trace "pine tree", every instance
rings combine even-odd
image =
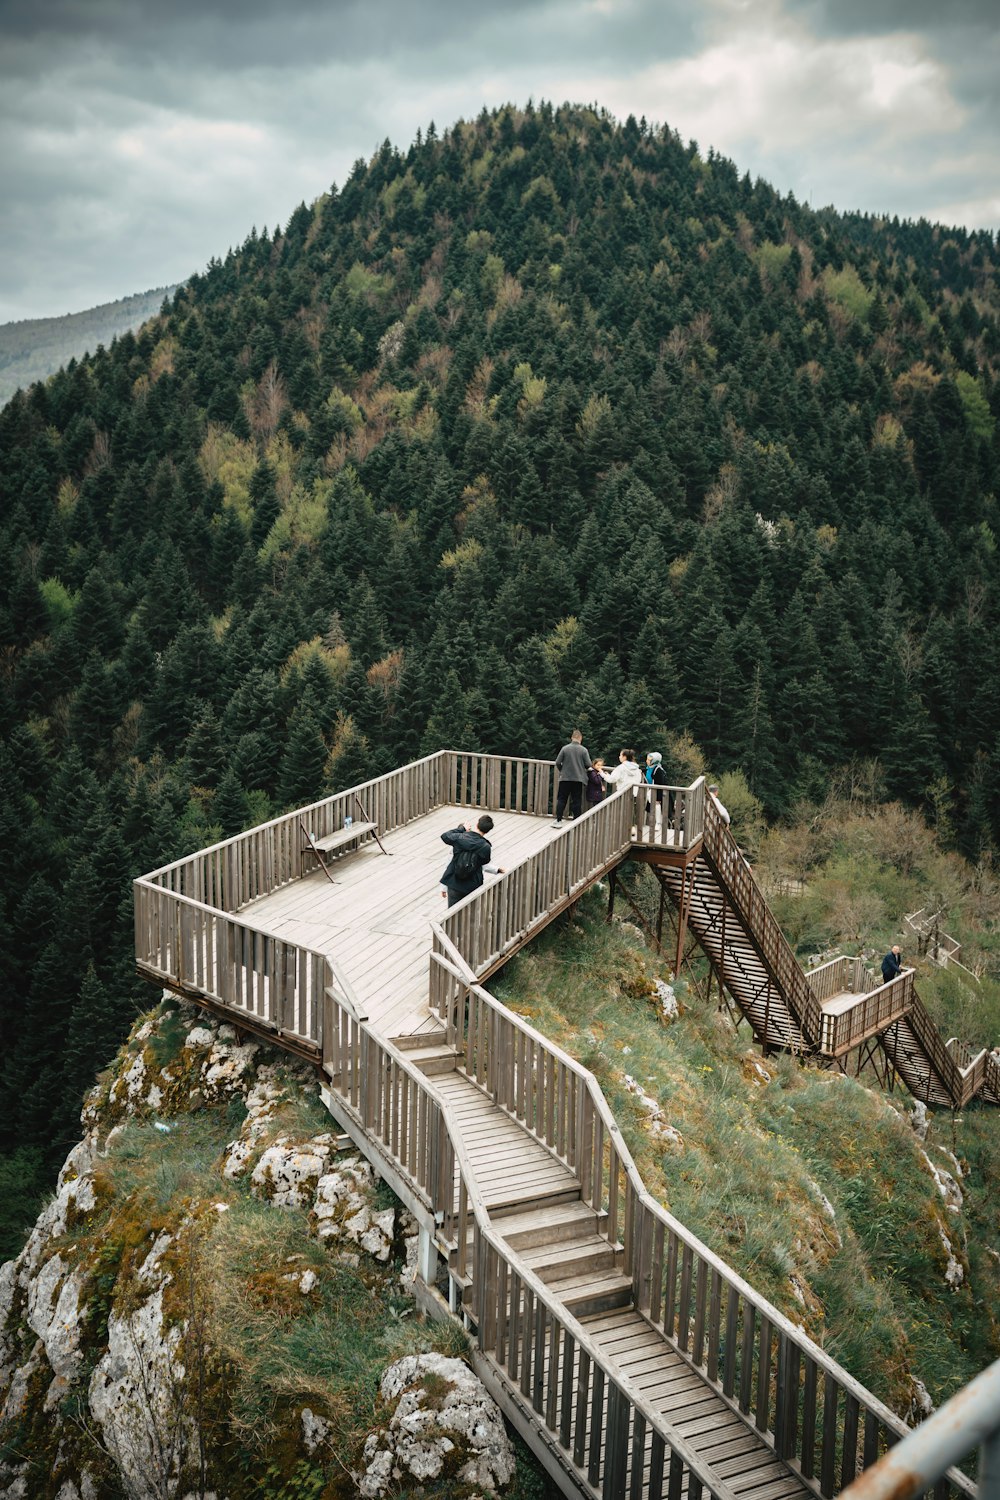
[[[281,760],[278,776],[277,797],[284,807],[295,807],[314,802],[321,794],[328,748],[315,718],[309,707],[294,710],[289,722],[286,747]]]
[[[213,802],[213,814],[221,829],[224,836],[230,837],[242,831],[247,825],[250,816],[247,796],[233,767],[229,765],[221,776]]]

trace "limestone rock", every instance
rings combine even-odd
[[[374,1184],[374,1174],[368,1163],[359,1158],[351,1158],[337,1163],[336,1170],[324,1174],[316,1184],[312,1213],[317,1235],[320,1240],[339,1237],[343,1231],[345,1221],[356,1216],[366,1209]]]
[[[301,1413],[301,1419],[303,1434],[303,1442],[307,1452],[311,1455],[328,1442],[332,1428],[329,1422],[308,1408],[304,1408]]]
[[[80,1362],[80,1335],[79,1314],[83,1277],[80,1269],[72,1269],[57,1253],[47,1261],[28,1288],[26,1322],[44,1343],[47,1358],[53,1372],[64,1380],[71,1380],[76,1373]]]
[[[679,1004],[673,986],[658,978],[654,982],[655,993],[659,1002],[660,1014],[665,1021],[674,1021],[679,1015]]]
[[[330,1147],[316,1140],[305,1143],[293,1143],[284,1138],[280,1138],[265,1151],[252,1172],[251,1181],[259,1196],[266,1196],[274,1205],[301,1208],[311,1207],[318,1183],[325,1170],[330,1153]]]
[[[926,1152],[922,1150],[921,1154],[935,1182],[939,1192],[947,1208],[956,1213],[962,1209],[964,1200],[962,1192],[955,1178],[947,1170],[935,1166]]]
[[[146,1474],[178,1470],[196,1442],[192,1416],[185,1395],[185,1369],[178,1352],[182,1336],[182,1328],[165,1324],[162,1300],[170,1275],[163,1264],[163,1255],[172,1237],[160,1234],[138,1272],[138,1280],[151,1288],[149,1297],[127,1313],[111,1313],[108,1325],[108,1348],[92,1374],[88,1395],[91,1415],[101,1431],[104,1443],[126,1481],[137,1492],[143,1494]]]
[[[942,1227],[938,1225],[939,1234],[947,1259],[945,1274],[945,1281],[953,1290],[958,1288],[964,1280],[964,1269],[954,1253],[952,1242]]]
[[[623,1079],[626,1089],[635,1096],[646,1114],[648,1126],[652,1136],[662,1142],[678,1149],[682,1149],[684,1145],[683,1137],[679,1131],[667,1121],[665,1114],[657,1101],[647,1094],[635,1078],[626,1073]]]
[[[514,1472],[514,1454],[498,1409],[474,1373],[460,1360],[432,1353],[408,1356],[386,1369],[380,1387],[383,1402],[395,1404],[387,1427],[369,1435],[363,1452],[364,1471],[356,1476],[359,1493],[367,1500],[437,1478],[447,1465],[459,1481],[493,1494],[510,1482]]]

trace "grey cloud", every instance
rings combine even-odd
[[[21,3],[3,9],[0,26],[21,67],[26,62],[43,69],[54,52],[63,54],[80,45],[117,56],[132,56],[146,63],[190,61],[226,70],[256,65],[286,67],[327,58],[350,60],[430,51],[457,34],[467,39],[479,30],[484,21],[458,0],[434,0],[434,4],[415,4],[410,0],[381,0],[377,6],[362,0],[295,0],[294,6],[279,8],[268,0],[172,0],[170,7],[148,0],[112,0],[97,6],[90,0],[43,0],[40,5]],[[490,13],[512,26],[529,19],[540,9],[532,0],[497,0]]]
[[[912,31],[950,36],[973,29],[997,35],[997,10],[995,0],[913,0],[791,0],[787,7],[790,13],[799,15],[821,34],[842,36],[887,34],[898,31]],[[963,45],[968,45],[968,35],[963,37]]]

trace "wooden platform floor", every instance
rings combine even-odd
[[[633,1309],[627,1308],[583,1317],[580,1322],[593,1340],[715,1475],[736,1494],[749,1500],[793,1500],[813,1494],[809,1487],[784,1464],[745,1418],[736,1412],[671,1348],[664,1337]]]
[[[820,1004],[821,1011],[826,1014],[837,1015],[845,1013],[864,1001],[866,996],[857,992],[841,992],[824,1000]]]
[[[431,1083],[448,1107],[456,1122],[478,1186],[488,1210],[493,1213],[539,1202],[579,1198],[580,1188],[575,1174],[488,1097],[478,1086],[458,1071],[433,1076]]]
[[[477,817],[476,810],[445,806],[381,838],[389,854],[383,855],[373,840],[331,862],[332,884],[320,869],[241,908],[241,914],[262,930],[330,955],[346,976],[375,1031],[393,1040],[435,1031],[439,1024],[428,1008],[430,925],[448,910],[439,881],[451,853],[439,835]],[[507,871],[561,835],[547,818],[497,811],[491,836],[494,860]],[[486,882],[501,877],[486,875]]]

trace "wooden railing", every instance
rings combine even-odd
[[[817,1046],[820,1038],[822,1012],[799,961],[785,938],[743,856],[711,797],[706,797],[704,807],[704,851],[716,869],[770,971],[774,977],[796,1022],[810,1045]]]
[[[858,997],[854,1003],[834,1013],[822,1011],[818,1051],[829,1057],[843,1056],[869,1037],[877,1035],[912,1008],[914,993],[913,969],[906,969],[892,981],[880,985],[861,957],[840,956],[806,973],[809,985],[820,1006],[835,997],[853,993]]]
[[[958,1041],[946,1042],[914,990],[913,1004],[905,1019],[956,1108],[964,1107],[981,1088],[985,1080],[989,1064],[988,1052],[984,1049],[974,1056],[966,1045]]]
[[[442,754],[441,801],[447,804],[480,809],[515,811],[540,816],[553,816],[558,779],[553,762],[448,751]]]
[[[501,878],[484,885],[450,909],[441,926],[477,976],[482,976],[519,942],[534,925],[548,920],[584,889],[609,864],[618,862],[630,846],[634,807],[628,790],[619,792],[574,821],[536,853]],[[432,985],[431,1006],[439,1000]]]
[[[706,793],[704,777],[699,777],[690,787],[669,786],[653,787],[642,784],[634,791],[635,827],[632,842],[641,846],[680,849],[690,848],[702,834]]]
[[[322,997],[328,986],[338,986],[348,1003],[357,1005],[347,982],[328,956],[263,932],[227,914],[141,879],[134,884],[134,912],[137,962],[143,973],[198,999],[204,999],[231,1009],[235,1016],[319,1047]]]
[[[456,1199],[454,1131],[449,1129],[444,1105],[425,1076],[400,1051],[358,1019],[335,992],[329,989],[324,997],[322,1063],[330,1089],[365,1133],[378,1141],[404,1174],[412,1192],[438,1227],[445,1244],[459,1246],[466,1242],[465,1199],[460,1193]]]
[[[434,962],[448,972],[453,984],[447,1024],[463,1070],[503,1108],[572,1169],[580,1183],[582,1200],[606,1215],[604,1232],[610,1243],[621,1247],[624,1274],[631,1278],[635,1306],[729,1405],[750,1420],[767,1443],[823,1496],[831,1496],[908,1431],[904,1424],[650,1196],[643,1185],[609,1106],[591,1072],[475,984],[459,956],[437,951]],[[959,1474],[951,1473],[949,1494],[972,1495],[975,1488]],[[549,1380],[559,1352],[553,1348],[548,1359]]]
[[[398,1049],[350,1015],[332,994],[327,996],[324,1011],[323,1067],[342,1114],[379,1145],[404,1179],[410,1195],[436,1225],[436,1242],[447,1259],[452,1310],[464,1310],[475,1326],[477,1344],[509,1391],[562,1448],[566,1461],[607,1497],[646,1494],[678,1493],[686,1476],[690,1493],[736,1500],[728,1485],[711,1478],[699,1459],[620,1372],[546,1286],[494,1230],[463,1143],[460,1129],[429,1080]]]
[[[691,847],[701,836],[705,802],[703,778],[690,787],[622,788],[567,825],[560,834],[502,878],[483,886],[450,909],[440,928],[477,977],[484,976],[525,939],[534,926],[544,924],[570,904],[597,877],[617,863],[633,844],[682,850]],[[430,1005],[443,1016],[447,1007],[442,969],[431,962]]]
[[[821,1003],[843,993],[865,994],[875,986],[871,972],[860,957],[839,956],[805,971],[807,980],[816,999]]]
[[[441,803],[451,764],[451,752],[441,752],[287,814],[149,873],[142,880],[224,912],[234,911],[302,876],[313,857],[304,848],[303,825],[315,839],[343,830],[346,817],[357,821],[359,800],[369,820],[375,822],[383,834],[426,814]]]

